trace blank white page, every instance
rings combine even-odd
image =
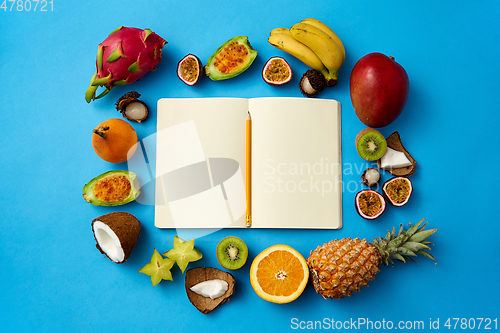
[[[340,103],[334,100],[295,98],[256,98],[249,101],[252,124],[252,227],[261,228],[291,228],[338,229],[342,227],[342,175],[341,152],[341,114]]]

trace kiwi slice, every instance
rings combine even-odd
[[[359,155],[362,158],[369,161],[374,161],[380,159],[384,154],[387,148],[387,144],[386,140],[382,134],[378,131],[372,128],[367,128],[358,133],[356,140],[356,147]]]
[[[240,238],[233,236],[228,236],[220,241],[216,248],[217,256],[218,260],[221,266],[227,269],[231,270],[235,270],[243,267],[247,260],[248,254],[248,249],[246,245]]]

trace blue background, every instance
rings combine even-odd
[[[493,136],[498,127],[500,4],[496,1],[289,1],[147,1],[53,1],[53,11],[0,11],[1,135],[0,330],[6,332],[92,331],[97,332],[150,331],[293,331],[292,319],[311,321],[333,318],[341,321],[364,318],[374,321],[423,321],[427,329],[430,321],[439,319],[442,330],[447,318],[498,318],[499,233],[498,202],[498,144]],[[156,101],[163,97],[224,97],[301,96],[297,84],[307,66],[267,43],[269,32],[275,27],[288,27],[310,16],[327,23],[342,39],[348,54],[340,72],[338,85],[322,92],[318,97],[337,99],[342,103],[342,129],[344,173],[344,228],[336,231],[294,230],[222,230],[195,240],[204,257],[188,267],[219,267],[215,253],[216,244],[225,236],[237,235],[249,245],[249,262],[235,273],[236,292],[229,302],[204,316],[189,303],[184,288],[184,277],[176,266],[172,271],[174,281],[164,281],[153,288],[149,277],[136,272],[150,260],[154,247],[163,253],[171,248],[175,230],[158,230],[153,225],[154,206],[135,203],[113,208],[91,206],[80,197],[84,183],[107,170],[126,168],[126,164],[113,165],[98,158],[91,146],[91,129],[106,119],[120,117],[113,104],[125,92],[136,89],[153,110],[144,124],[133,124],[140,139],[156,133]],[[427,258],[416,258],[419,263],[384,267],[369,287],[343,300],[325,300],[309,285],[297,300],[284,306],[263,301],[254,293],[248,277],[251,260],[270,245],[285,243],[307,256],[318,245],[335,238],[356,237],[371,239],[402,223],[417,222],[424,217],[438,232],[431,237],[436,264]],[[379,219],[370,222],[359,217],[353,206],[354,193],[360,190],[359,178],[367,163],[358,156],[353,142],[357,133],[365,127],[356,117],[349,96],[349,75],[357,60],[371,51],[394,56],[410,77],[410,94],[405,110],[394,123],[380,130],[386,136],[397,130],[409,151],[420,164],[412,179],[416,191],[404,208],[389,207]],[[87,104],[83,97],[95,68],[96,46],[120,25],[151,29],[168,41],[159,69],[130,86],[116,88],[103,99]],[[204,62],[226,39],[245,34],[259,54],[253,65],[243,74],[230,80],[214,82],[206,78],[194,87],[185,86],[175,75],[176,64],[185,54],[194,53]],[[116,265],[96,251],[90,223],[96,217],[114,211],[129,211],[142,222],[141,236],[128,262]],[[275,55],[285,56],[294,70],[293,82],[279,88],[264,84],[260,72],[266,60]],[[153,186],[145,187],[144,196],[151,198]]]

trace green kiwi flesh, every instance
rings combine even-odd
[[[230,270],[235,270],[243,267],[247,260],[248,254],[248,249],[246,245],[240,238],[233,236],[228,236],[220,241],[217,247],[217,257],[220,264],[223,267]]]
[[[367,128],[358,133],[356,140],[356,147],[359,155],[362,158],[369,161],[374,161],[380,159],[385,153],[387,148],[387,144],[386,140],[382,134],[378,131],[372,128]]]

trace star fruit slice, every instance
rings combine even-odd
[[[201,252],[194,247],[194,239],[187,242],[177,236],[174,236],[173,249],[163,254],[163,255],[176,261],[183,274],[185,271],[189,262],[196,261],[202,258]]]
[[[138,272],[151,276],[151,280],[154,288],[162,280],[168,280],[172,281],[172,275],[170,270],[173,266],[175,262],[174,260],[167,258],[163,258],[155,248],[154,253],[151,259],[151,262],[146,265],[140,270]]]

